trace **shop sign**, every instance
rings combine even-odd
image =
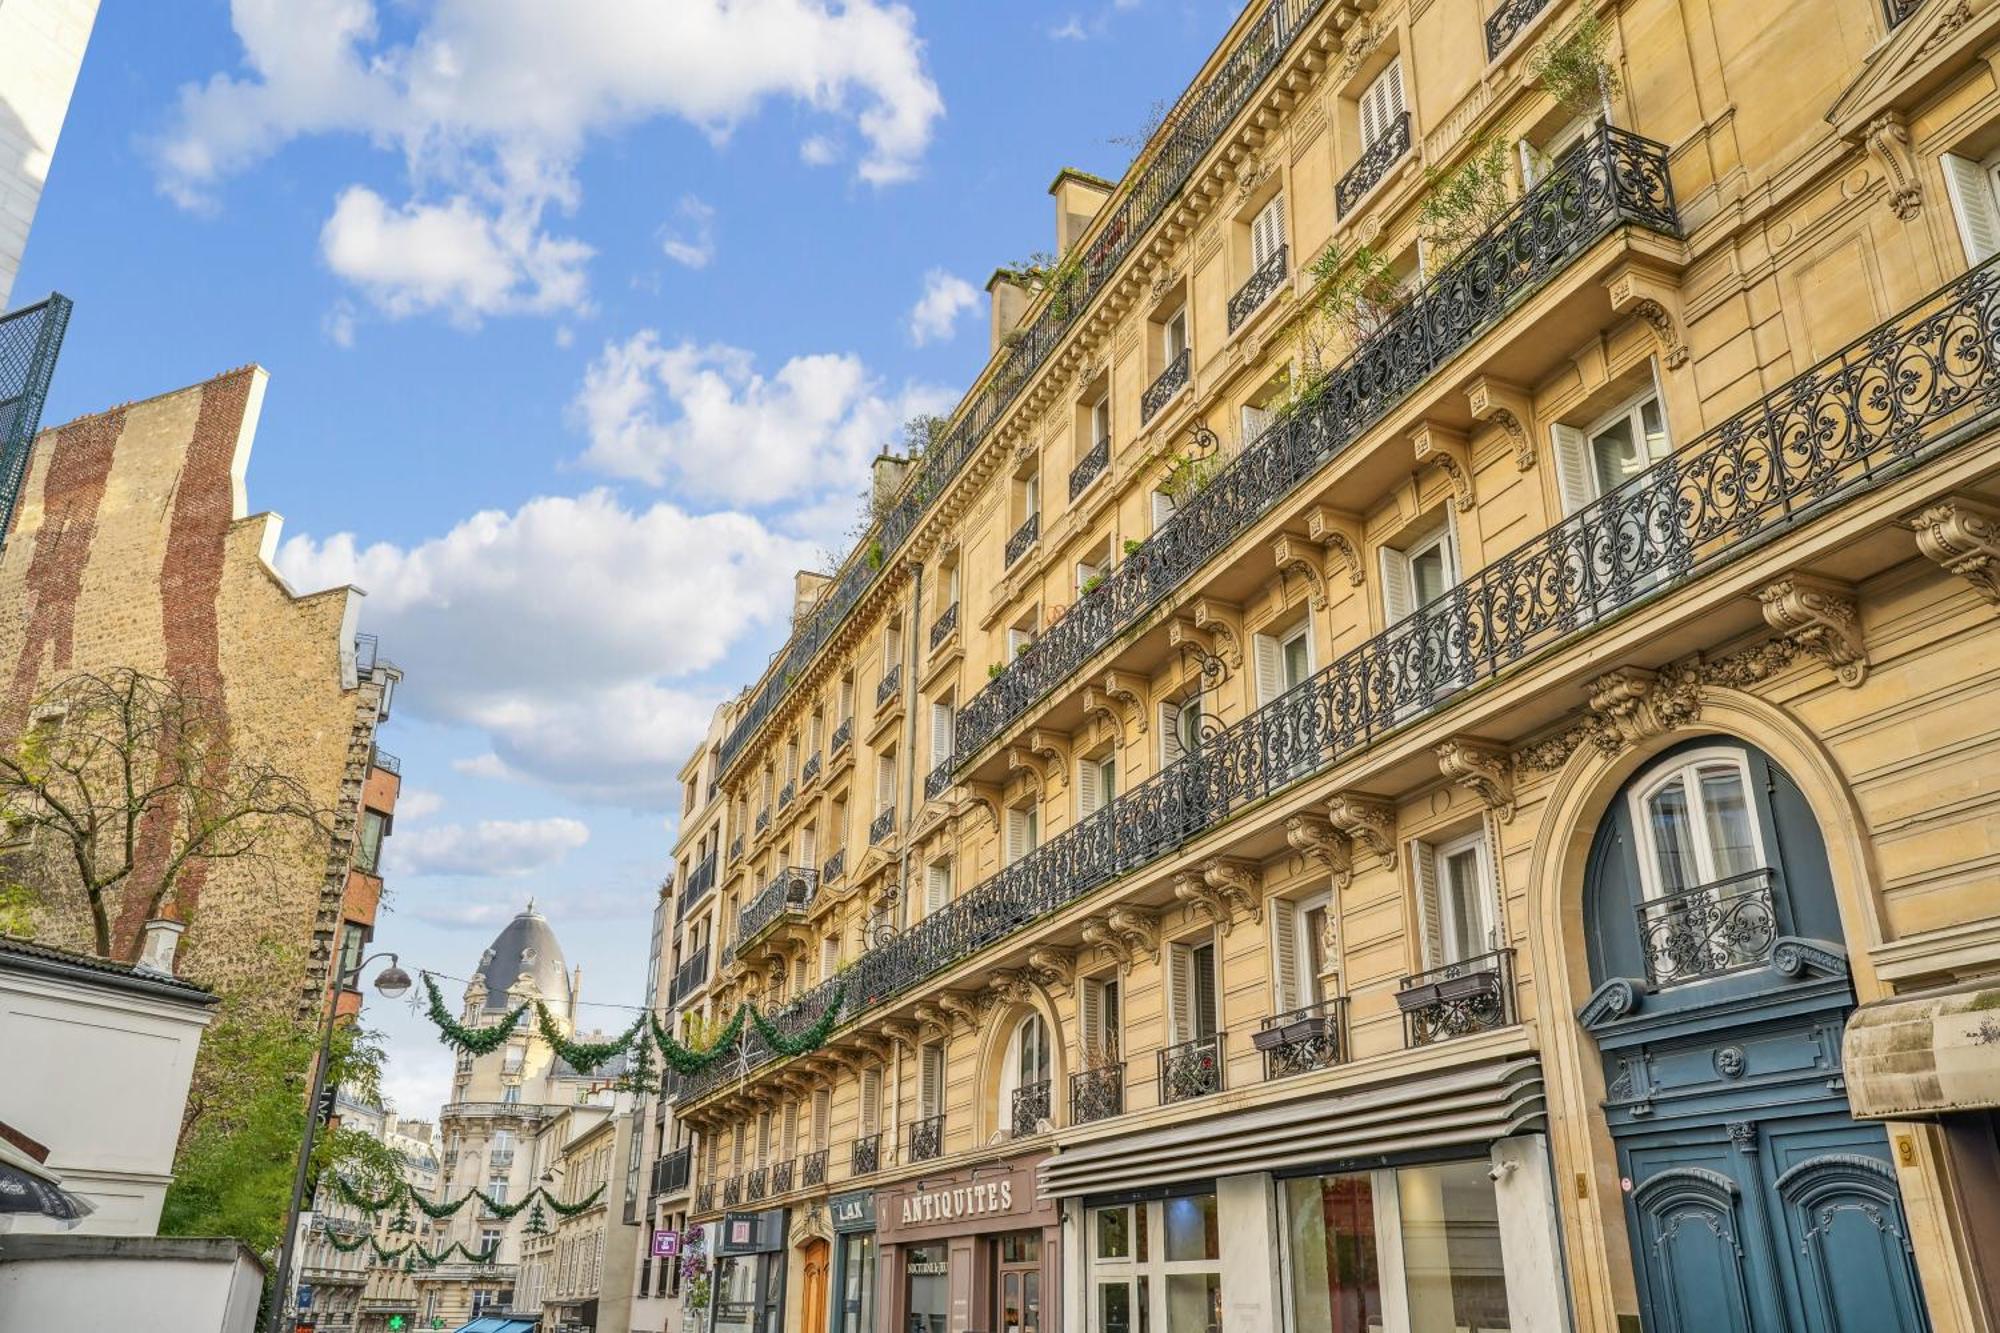
[[[755,1252],[758,1248],[758,1213],[729,1213],[724,1216],[721,1249],[722,1253],[744,1253]]]
[[[906,1227],[919,1226],[979,1217],[994,1213],[1011,1212],[1013,1208],[1013,1183],[1011,1178],[919,1192],[907,1195],[901,1200],[899,1225]]]
[[[838,1233],[872,1232],[876,1226],[875,1198],[872,1193],[863,1191],[834,1196],[829,1203],[833,1229]]]
[[[1052,1198],[1043,1198],[1036,1186],[1034,1170],[1042,1157],[977,1168],[969,1173],[926,1181],[912,1189],[879,1191],[875,1197],[877,1231],[885,1243],[904,1243],[986,1232],[1057,1225],[1059,1215]]]
[[[670,1228],[664,1228],[654,1231],[652,1240],[651,1255],[655,1258],[670,1258],[678,1255],[680,1236],[677,1230]]]
[[[906,1266],[906,1273],[910,1275],[949,1275],[949,1260],[936,1260],[934,1261],[911,1261]]]

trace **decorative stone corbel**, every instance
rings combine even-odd
[[[988,984],[986,993],[993,1004],[1008,1004],[1031,1005],[1035,997],[1035,988],[1031,977],[1024,971],[1009,969],[1000,969],[995,971]]]
[[[1244,858],[1217,856],[1202,862],[1198,868],[1208,886],[1220,896],[1231,910],[1240,911],[1254,921],[1262,920],[1262,870],[1258,862]]]
[[[1361,521],[1357,516],[1323,506],[1316,506],[1307,513],[1308,536],[1326,551],[1340,556],[1347,568],[1350,584],[1357,587],[1363,584],[1365,577],[1365,566],[1361,553],[1365,547]]]
[[[1767,622],[1801,649],[1824,661],[1842,684],[1854,689],[1864,683],[1869,666],[1859,623],[1857,602],[1853,585],[1796,571],[1765,586],[1756,593]]]
[[[1311,605],[1314,610],[1325,611],[1327,604],[1326,583],[1320,549],[1317,544],[1292,534],[1281,534],[1271,545],[1276,564],[1281,575],[1297,572],[1305,578],[1311,588]]]
[[[1150,955],[1158,950],[1158,914],[1146,909],[1131,907],[1118,907],[1108,914],[1109,925],[1125,939],[1134,956]]]
[[[1133,960],[1130,947],[1122,934],[1112,928],[1107,914],[1099,914],[1085,918],[1080,925],[1081,935],[1085,942],[1110,954],[1121,971],[1128,970]]]
[[[1453,489],[1455,507],[1462,512],[1470,510],[1476,503],[1472,462],[1467,438],[1464,434],[1434,422],[1424,420],[1411,437],[1415,460],[1419,467],[1434,466],[1444,472]]]
[[[1199,597],[1191,605],[1193,620],[1195,627],[1211,636],[1219,656],[1233,670],[1240,669],[1243,662],[1243,640],[1240,609],[1219,599]]]
[[[1631,1014],[1639,1008],[1642,986],[1631,979],[1622,977],[1612,977],[1603,982],[1592,994],[1579,1011],[1578,1022],[1585,1030],[1594,1032],[1605,1025]]]
[[[1176,873],[1173,882],[1173,891],[1176,898],[1190,908],[1203,914],[1226,937],[1233,925],[1232,913],[1220,892],[1208,885],[1204,877],[1195,869]]]
[[[1220,665],[1226,670],[1229,664],[1217,651],[1216,636],[1201,628],[1189,615],[1178,615],[1170,622],[1168,639],[1170,647],[1178,651],[1184,649],[1192,651],[1197,657]]]
[[[1352,846],[1349,838],[1335,829],[1328,820],[1312,814],[1299,814],[1287,818],[1284,827],[1288,843],[1300,853],[1330,871],[1335,891],[1343,890],[1352,882]]]
[[[1072,950],[1052,946],[1032,949],[1028,956],[1028,967],[1037,982],[1052,989],[1067,990],[1074,986],[1076,959]]]
[[[907,1044],[914,1050],[914,1032],[909,1024],[895,1020],[885,1020],[883,1024],[884,1032],[880,1035],[873,1033],[856,1033],[851,1039],[854,1045],[873,1063],[881,1064],[889,1061],[899,1044]],[[890,1030],[892,1023],[897,1030],[906,1030],[912,1039],[905,1043],[903,1038]]]
[[[1394,869],[1397,857],[1396,808],[1392,801],[1358,792],[1344,791],[1333,794],[1328,800],[1328,815],[1332,826],[1352,840],[1360,842],[1380,858],[1387,869]]]
[[[1070,739],[1067,734],[1046,728],[1036,728],[1029,731],[1025,739],[1025,746],[1033,754],[1045,762],[1044,781],[1054,787],[1066,786],[1070,769]]]
[[[1049,786],[1039,759],[1022,744],[1008,746],[1005,752],[1008,762],[1010,780],[1018,777],[1033,789],[1038,799],[1047,797]]]
[[[1805,937],[1779,936],[1773,945],[1770,967],[1777,974],[1794,979],[1846,979],[1850,970],[1845,949],[1837,943]]]
[[[1621,667],[1598,677],[1588,685],[1588,707],[1594,718],[1591,740],[1604,755],[1615,755],[1634,744],[1699,720],[1701,707],[1699,670],[1674,665],[1660,672],[1638,667]]]
[[[1627,264],[1604,282],[1614,312],[1639,318],[1651,329],[1659,346],[1663,365],[1670,370],[1679,369],[1688,362],[1689,352],[1681,337],[1675,315],[1678,305],[1678,297],[1674,289],[1637,266]]]
[[[916,1004],[911,1011],[923,1037],[947,1041],[952,1034],[952,1017],[936,1006],[928,1004]]]
[[[1470,411],[1476,419],[1493,423],[1505,432],[1513,448],[1517,469],[1523,472],[1533,467],[1537,457],[1532,396],[1524,387],[1492,377],[1479,376],[1466,390]]]
[[[1123,721],[1128,729],[1135,727],[1139,735],[1148,731],[1144,694],[1145,682],[1130,674],[1109,670],[1102,679],[1103,694],[1120,708]]]
[[[1947,496],[1902,521],[1911,530],[1922,554],[1949,572],[1967,580],[1986,601],[2000,608],[2000,506],[1963,493]]]
[[[937,1008],[951,1019],[963,1024],[967,1031],[977,1030],[981,1017],[981,1010],[973,996],[963,992],[946,990],[940,992],[935,996]]]
[[[1887,204],[1898,219],[1905,222],[1914,220],[1922,208],[1922,189],[1907,125],[1901,112],[1887,111],[1870,121],[1862,132],[1863,142],[1871,158],[1880,169],[1888,185]]]
[[[1507,747],[1467,735],[1448,739],[1437,746],[1435,751],[1441,772],[1447,779],[1472,791],[1486,807],[1494,811],[1502,822],[1511,822],[1515,811],[1514,786],[1510,755]]]

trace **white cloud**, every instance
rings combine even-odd
[[[690,268],[704,268],[711,262],[715,253],[714,227],[715,209],[691,193],[681,200],[675,212],[684,224],[684,231],[663,231],[662,248],[667,257]]]
[[[396,802],[395,816],[398,827],[424,819],[443,808],[444,800],[441,794],[430,789],[407,787],[399,792]]]
[[[400,832],[386,842],[387,870],[392,874],[488,877],[525,875],[551,866],[588,841],[590,829],[581,821],[564,816],[529,820],[484,820],[472,825],[444,824]]]
[[[959,316],[979,302],[979,292],[969,282],[941,269],[934,268],[925,273],[923,293],[909,312],[908,329],[911,342],[918,347],[952,337]]]
[[[824,135],[811,135],[800,143],[800,159],[809,166],[829,166],[839,159],[839,145],[831,138]]]
[[[329,341],[340,348],[351,348],[354,342],[356,321],[356,310],[351,302],[341,298],[322,317],[322,331]]]
[[[888,393],[853,355],[823,354],[793,357],[768,377],[757,371],[752,353],[723,345],[662,345],[656,332],[646,329],[622,343],[608,343],[590,369],[572,407],[590,439],[584,458],[607,474],[663,485],[671,481],[700,496],[760,507],[818,498],[859,485],[875,453],[900,441],[901,423],[919,413],[948,411],[955,396],[943,389],[916,385]]]
[[[1073,14],[1061,25],[1048,29],[1048,36],[1053,40],[1083,41],[1087,39],[1087,34],[1079,17]]]

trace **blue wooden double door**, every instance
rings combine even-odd
[[[1835,1113],[1678,1124],[1654,1134],[1629,1126],[1617,1139],[1638,1284],[1648,1333],[1916,1333],[1929,1329],[1914,1268],[1908,1229],[1883,1129]]]

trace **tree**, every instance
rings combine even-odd
[[[66,885],[80,892],[88,908],[95,951],[101,956],[136,955],[139,924],[156,915],[184,881],[194,882],[215,862],[303,857],[330,832],[330,821],[301,781],[267,762],[234,752],[221,703],[173,682],[125,667],[98,674],[76,673],[34,699],[26,728],[10,746],[0,747],[0,813],[17,841],[26,844],[26,883],[9,884],[0,905],[25,895],[44,900]]]

